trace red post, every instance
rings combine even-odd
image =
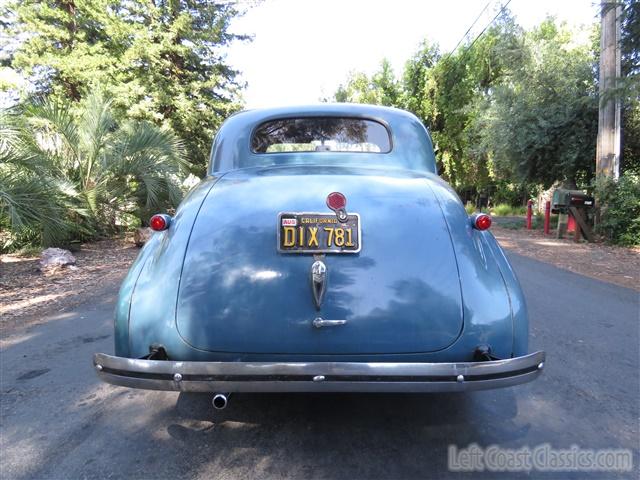
[[[533,201],[528,199],[527,206],[526,229],[531,230],[532,226],[532,218],[533,208],[532,210]]]
[[[551,202],[547,199],[545,206],[544,230],[544,234],[549,234],[550,232],[550,220],[551,206]]]

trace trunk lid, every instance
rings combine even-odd
[[[209,351],[248,353],[353,354],[429,352],[445,348],[457,339],[463,326],[462,302],[456,260],[443,214],[430,186],[429,174],[359,168],[298,166],[240,170],[226,174],[211,190],[195,221],[185,256],[177,300],[176,325],[183,339],[196,348]],[[329,254],[323,255],[277,253],[278,214],[282,212],[310,212],[331,213],[325,203],[327,195],[335,190],[347,197],[347,213],[359,213],[362,233],[361,252],[353,254]],[[317,258],[327,266],[327,289],[320,309],[316,309],[311,283],[311,266]],[[313,321],[318,317],[329,320],[347,320],[344,325],[314,328]]]

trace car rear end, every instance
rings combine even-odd
[[[190,195],[145,248],[123,284],[116,317],[116,356],[97,354],[93,361],[102,380],[131,387],[192,391],[455,391],[509,386],[534,379],[544,366],[544,352],[527,354],[527,317],[522,292],[503,252],[483,222],[468,217],[455,193],[437,177],[429,136],[413,115],[391,109],[326,106],[317,110],[251,112],[233,117],[221,130],[214,144],[210,174]]]

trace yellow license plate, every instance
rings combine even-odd
[[[358,214],[348,214],[346,222],[340,222],[335,214],[313,213],[281,213],[278,217],[278,251],[285,253],[358,253],[361,248],[361,241],[360,218]]]

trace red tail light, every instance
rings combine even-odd
[[[490,216],[486,214],[478,214],[473,217],[473,227],[478,230],[482,231],[486,230],[490,228],[492,223],[492,220]]]
[[[331,192],[327,197],[326,202],[328,207],[333,210],[337,210],[344,209],[346,205],[346,197],[342,193],[338,192]]]
[[[166,230],[169,226],[171,222],[171,216],[164,214],[157,214],[152,216],[149,222],[150,228],[155,231],[161,231]]]

